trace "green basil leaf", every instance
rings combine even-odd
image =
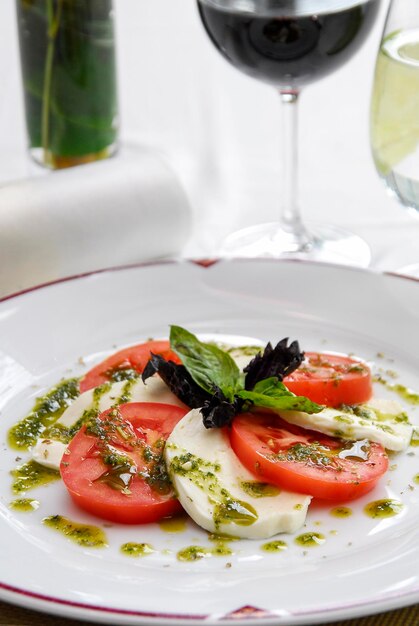
[[[77,157],[100,152],[115,143],[117,135],[115,121],[117,114],[117,95],[114,24],[112,17],[112,0],[16,0],[27,127],[31,147],[44,147],[51,151],[54,157]]]
[[[307,398],[302,396],[296,396],[287,389],[275,376],[261,381],[256,384],[253,391],[240,390],[236,395],[242,399],[251,401],[257,407],[267,408],[279,411],[282,410],[287,410],[299,411],[311,414],[320,412],[324,407],[313,402]]]
[[[230,355],[214,345],[201,342],[195,335],[179,326],[171,326],[170,337],[171,348],[177,355],[196,383],[213,395],[215,387],[219,388],[228,399],[232,400],[235,393],[243,388],[243,375]]]
[[[285,385],[275,376],[259,381],[254,387],[252,391],[261,394],[274,397],[292,396],[296,395],[289,391]]]

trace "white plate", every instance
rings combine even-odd
[[[302,263],[252,260],[219,262],[206,268],[190,262],[166,263],[101,272],[52,284],[3,300],[0,304],[0,436],[3,448],[0,460],[0,595],[4,600],[57,614],[116,624],[195,624],[236,623],[238,617],[247,617],[246,624],[309,624],[363,615],[419,602],[419,487],[409,486],[419,470],[419,448],[414,448],[390,461],[397,465],[371,494],[350,505],[354,514],[345,520],[330,516],[331,506],[311,507],[306,530],[321,532],[326,538],[325,544],[304,550],[293,542],[293,536],[283,536],[289,547],[276,555],[261,550],[262,541],[242,541],[229,544],[235,554],[188,563],[177,561],[176,551],[192,544],[209,545],[207,534],[189,522],[185,532],[168,534],[157,525],[105,528],[110,547],[99,550],[81,548],[41,523],[45,516],[59,513],[77,521],[103,524],[72,506],[60,481],[32,492],[42,505],[32,513],[18,513],[8,508],[12,498],[10,471],[16,464],[16,453],[6,447],[7,429],[30,410],[36,398],[63,377],[81,374],[91,364],[117,348],[151,337],[167,336],[169,324],[179,324],[195,332],[230,335],[276,341],[285,336],[299,339],[302,348],[356,353],[384,369],[397,371],[404,386],[418,387],[419,355],[419,283],[405,278],[331,266]],[[389,496],[404,502],[402,514],[383,520],[373,520],[362,511],[367,502]],[[145,558],[133,559],[120,554],[120,545],[127,541],[150,542],[156,551]],[[417,411],[408,407],[413,420],[419,424]],[[380,385],[379,395],[389,393]],[[87,365],[78,362],[83,355]]]

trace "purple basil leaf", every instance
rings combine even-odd
[[[265,379],[276,377],[280,381],[298,368],[304,359],[304,352],[301,352],[298,342],[294,340],[288,347],[288,338],[284,338],[273,348],[269,342],[263,352],[256,355],[243,370],[246,375],[245,380],[245,389],[250,392],[258,382]]]
[[[173,393],[185,404],[191,408],[201,408],[212,396],[196,383],[184,366],[164,359],[161,355],[157,355],[152,353],[151,357],[143,371],[142,376],[143,382],[156,373],[160,374],[159,375]]]
[[[214,428],[218,428],[230,425],[235,415],[239,414],[241,412],[246,401],[236,397],[232,402],[228,401],[220,389],[217,387],[214,391],[214,395],[205,403],[200,412],[203,416],[203,424],[207,429]]]

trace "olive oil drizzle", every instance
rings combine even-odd
[[[411,405],[419,405],[419,394],[413,390],[399,383],[392,383],[388,381],[380,375],[374,377],[374,381],[379,383],[389,390],[397,394],[401,398]]]
[[[19,466],[10,472],[14,479],[12,486],[12,493],[19,494],[35,488],[52,482],[60,479],[60,473],[56,470],[44,466],[33,460],[31,460],[26,463]]]
[[[413,431],[411,439],[410,444],[412,447],[418,447],[419,445],[419,429],[417,428],[416,427]]]
[[[370,517],[374,519],[379,518],[387,518],[395,516],[401,513],[403,509],[403,504],[399,501],[392,499],[381,499],[368,503],[364,508],[364,512]]]
[[[135,558],[145,557],[154,553],[155,551],[151,545],[151,544],[147,543],[127,542],[122,545],[120,549],[121,553],[125,555],[130,557]]]
[[[194,545],[184,548],[177,552],[177,559],[182,562],[192,562],[200,560],[204,558],[213,557],[221,557],[233,555],[233,551],[223,542],[217,542],[214,547],[206,547]]]
[[[171,493],[173,489],[166,467],[163,456],[165,441],[162,437],[155,442],[152,446],[137,436],[129,422],[123,419],[122,415],[117,406],[113,406],[105,419],[92,418],[87,422],[86,433],[94,436],[97,440],[97,449],[106,469],[97,481],[106,483],[112,488],[119,490],[126,495],[130,495],[130,485],[136,473],[149,485],[151,489],[160,494],[167,495]],[[116,447],[122,438],[124,445],[129,447],[138,455],[142,455],[145,465],[139,470],[135,462],[129,455],[122,452]]]
[[[339,506],[332,509],[331,508],[330,514],[335,517],[342,518],[346,518],[352,515],[353,512],[351,508],[343,506]]]
[[[258,498],[273,497],[278,496],[281,492],[279,488],[271,484],[257,481],[246,481],[241,483],[240,485],[244,492],[254,498]]]
[[[21,498],[14,500],[9,504],[9,508],[15,511],[24,512],[32,512],[36,510],[40,505],[39,501],[34,499],[24,498]]]
[[[161,530],[167,533],[181,533],[186,531],[187,525],[187,520],[186,516],[182,515],[178,515],[173,517],[161,519],[158,523]]]
[[[275,540],[264,543],[261,547],[261,549],[266,552],[275,553],[281,552],[285,551],[288,547],[287,543],[281,540]]]
[[[139,377],[137,373],[137,376],[132,378],[127,379],[121,391],[120,395],[117,399],[115,403],[117,405],[130,402],[131,401],[133,388],[136,384]]]
[[[96,548],[101,548],[109,546],[104,532],[101,528],[91,525],[78,523],[60,515],[53,515],[43,519],[43,524],[48,527],[59,532],[72,541],[83,547]]]
[[[17,450],[26,450],[31,446],[35,444],[37,439],[44,430],[56,422],[61,416],[65,410],[79,394],[79,378],[71,378],[60,382],[43,396],[37,399],[33,408],[30,413],[11,428],[8,433],[8,443],[11,448]]]
[[[315,547],[320,545],[324,543],[326,539],[324,535],[320,533],[316,532],[307,532],[297,536],[294,541],[298,545],[304,547]]]

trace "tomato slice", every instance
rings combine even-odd
[[[170,345],[169,341],[161,340],[155,340],[123,349],[110,356],[87,372],[80,382],[80,391],[81,393],[109,381],[114,381],[121,380],[128,377],[134,373],[142,373],[150,357],[150,353],[162,355],[165,359],[180,363],[180,361],[174,352],[170,349]]]
[[[295,394],[307,397],[314,402],[332,407],[336,407],[345,404],[358,404],[368,401],[372,395],[372,378],[370,368],[363,362],[347,356],[313,352],[306,352],[304,361],[298,369],[284,379],[284,383],[289,390]]]
[[[371,490],[388,468],[388,458],[382,445],[366,441],[356,442],[343,441],[289,424],[276,415],[245,413],[234,418],[230,433],[230,441],[234,451],[242,463],[254,474],[289,491],[307,494],[317,498],[340,501],[355,499]]]
[[[163,456],[165,442],[175,426],[189,410],[170,405],[154,403],[128,403],[107,410],[89,425],[84,425],[69,444],[61,462],[60,471],[65,485],[75,503],[81,508],[101,518],[127,524],[152,522],[181,510],[166,472]]]

